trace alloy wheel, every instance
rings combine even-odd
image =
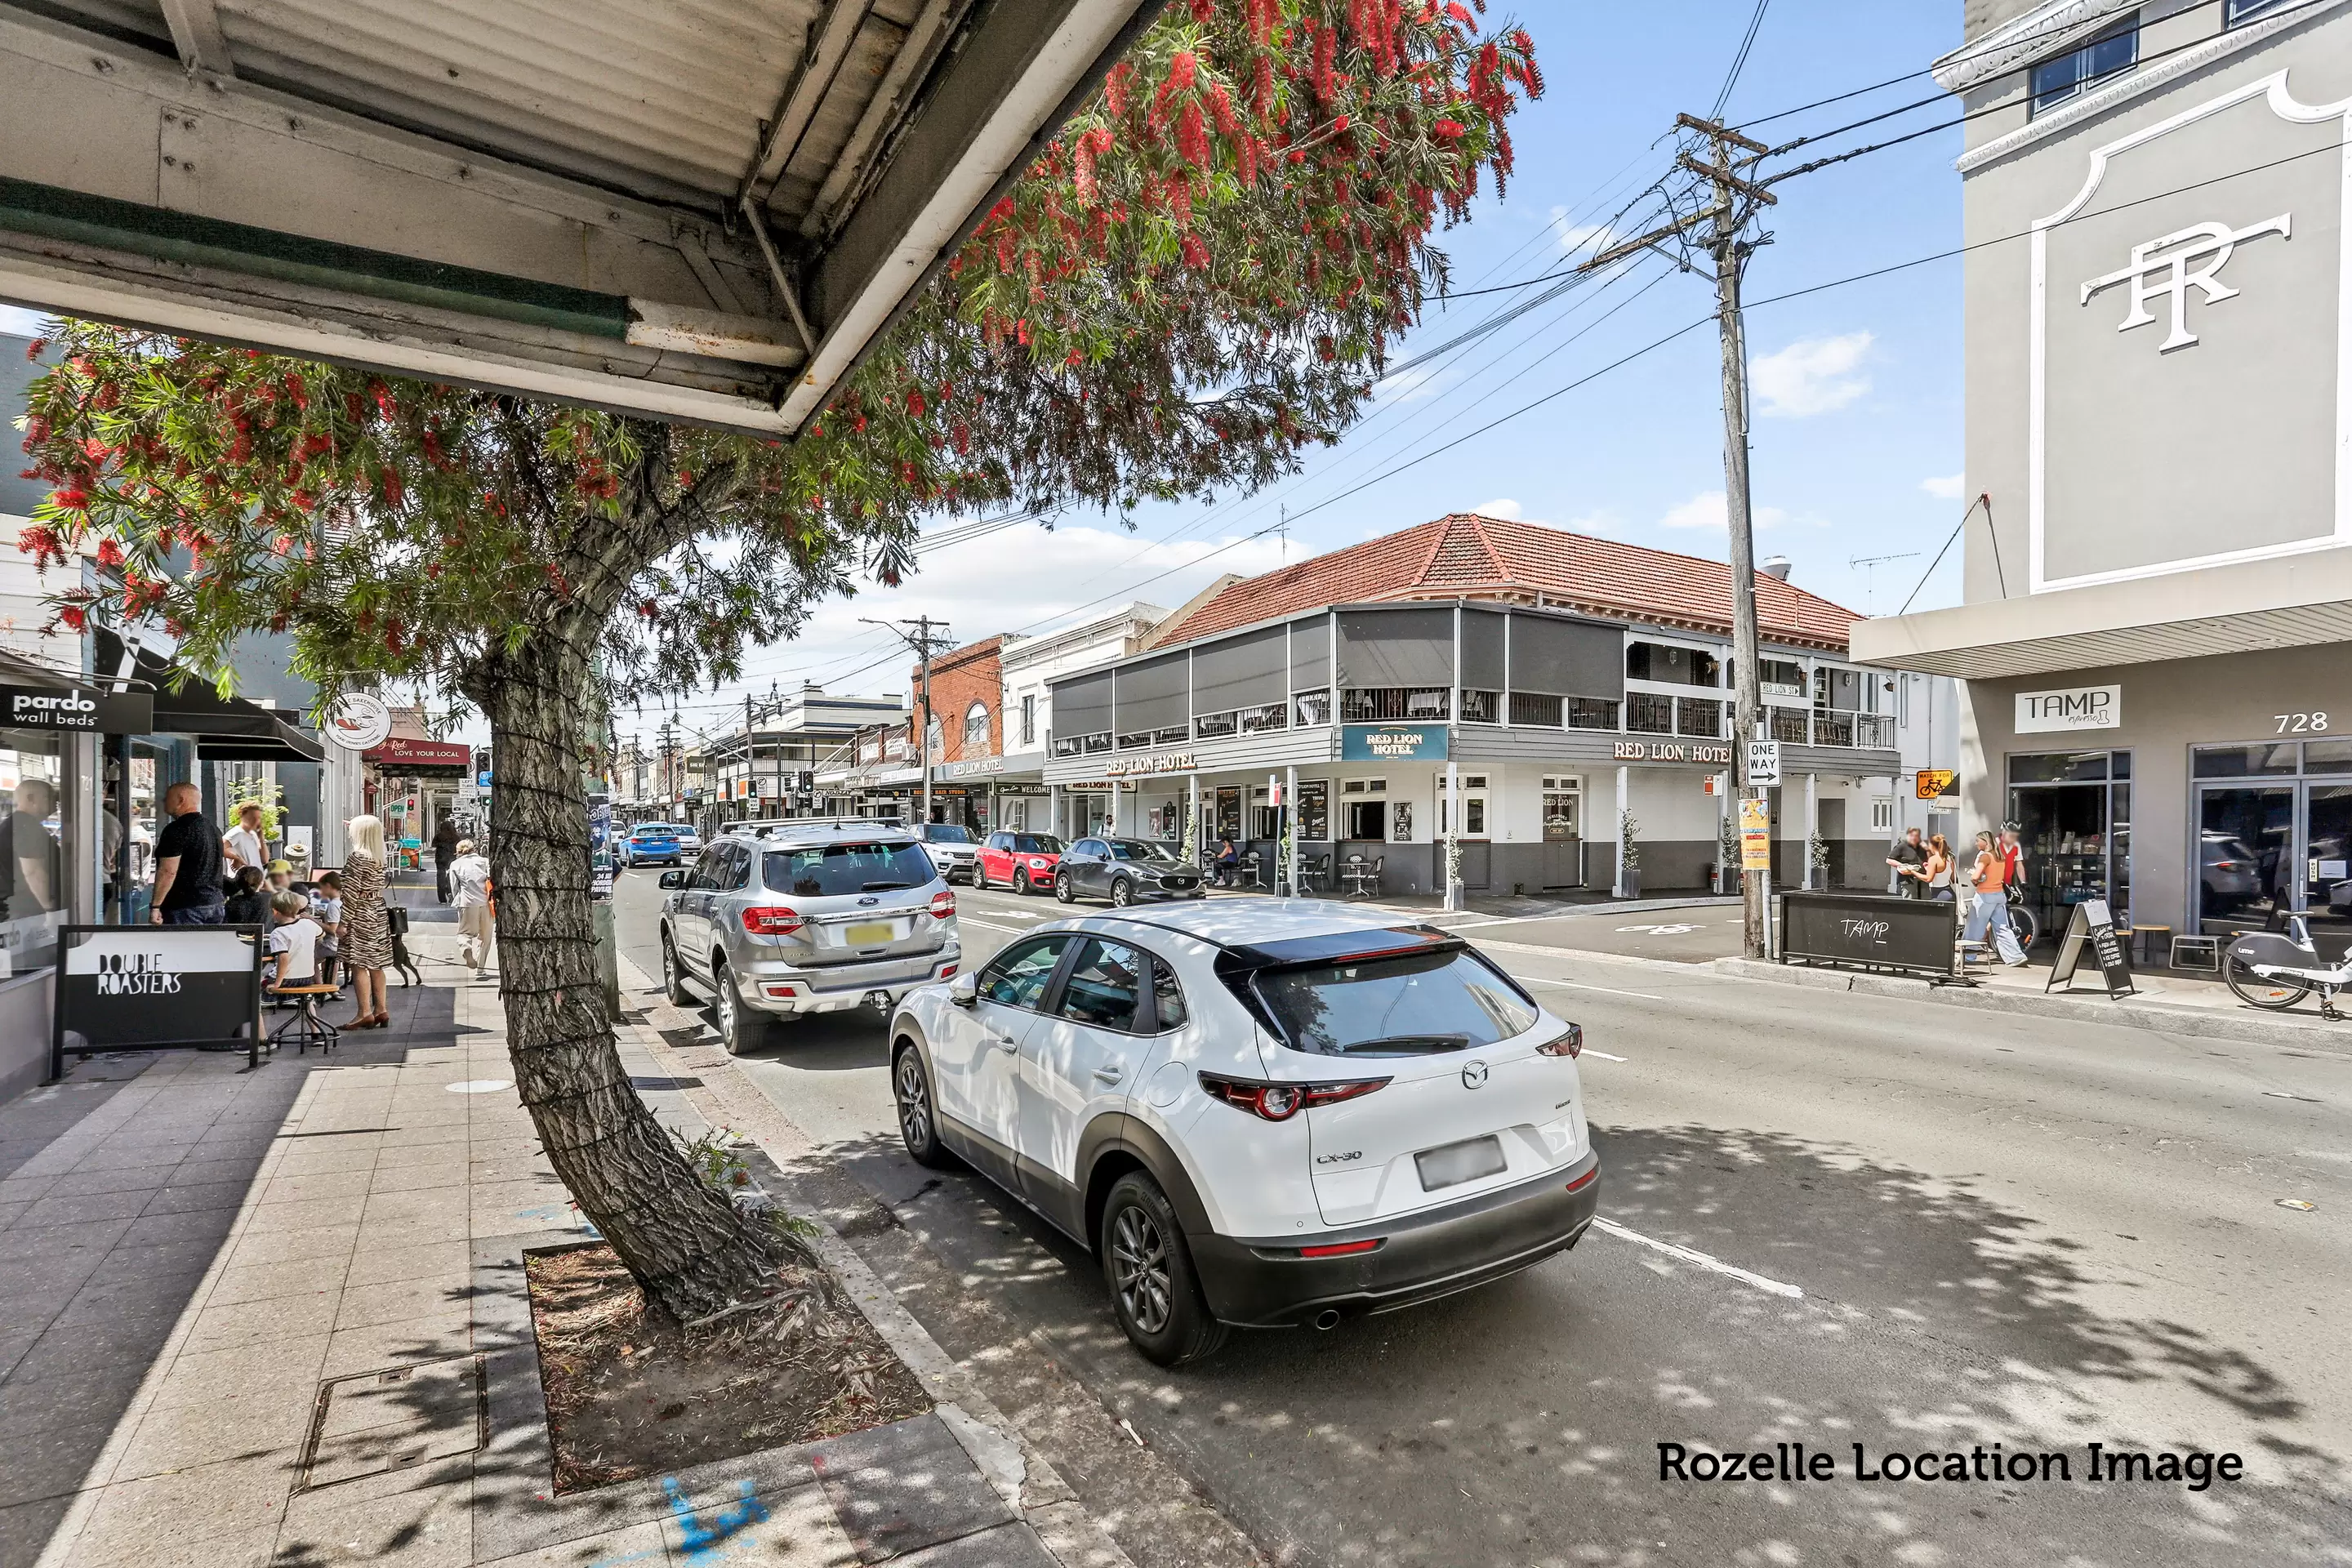
[[[1139,1331],[1148,1335],[1161,1332],[1170,1320],[1173,1298],[1173,1286],[1165,1240],[1151,1216],[1140,1207],[1131,1205],[1121,1210],[1113,1223],[1111,1253],[1114,1288],[1123,1312]]]
[[[896,1081],[898,1114],[904,1141],[910,1151],[919,1151],[928,1145],[931,1135],[927,1088],[919,1057],[913,1048],[901,1051],[897,1068]]]
[[[1131,906],[1133,902],[1133,892],[1131,885],[1124,879],[1114,883],[1112,893],[1112,902],[1114,906],[1123,908]]]

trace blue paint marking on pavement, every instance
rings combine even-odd
[[[686,1553],[687,1568],[710,1568],[727,1554],[722,1549],[727,1542],[752,1525],[769,1520],[769,1512],[754,1493],[753,1482],[746,1479],[737,1482],[740,1500],[733,1507],[713,1510],[709,1524],[705,1524],[673,1477],[664,1477],[662,1486],[677,1520]]]

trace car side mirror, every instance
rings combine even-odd
[[[682,869],[674,868],[662,872],[658,880],[658,887],[664,890],[675,890],[687,887],[688,874]]]
[[[959,1006],[969,1008],[975,1005],[977,998],[978,978],[976,972],[963,972],[953,977],[949,984],[948,991],[950,1002]]]

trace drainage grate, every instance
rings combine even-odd
[[[306,1491],[478,1451],[487,1440],[487,1390],[481,1356],[467,1354],[327,1380],[321,1384],[303,1454],[299,1491]]]

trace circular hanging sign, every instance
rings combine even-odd
[[[380,699],[369,693],[351,693],[341,697],[327,715],[326,737],[343,748],[362,752],[381,745],[390,735],[392,721],[390,710]]]

